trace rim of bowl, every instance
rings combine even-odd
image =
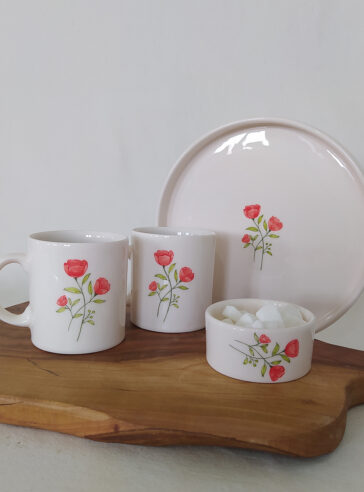
[[[260,330],[265,330],[264,328],[260,329],[256,329],[252,327],[244,326],[240,326],[235,324],[229,324],[218,318],[210,312],[213,310],[220,307],[230,305],[237,307],[237,304],[247,301],[261,303],[261,305],[267,304],[284,305],[292,305],[297,307],[301,312],[305,322],[303,325],[297,326],[288,327],[280,328],[270,328],[269,331],[278,330],[286,330],[304,328],[308,326],[313,324],[316,320],[316,316],[311,311],[304,307],[297,304],[285,301],[272,300],[255,298],[241,298],[237,299],[231,299],[219,301],[212,304],[205,310],[206,317],[209,317],[215,321],[222,324],[223,327],[228,328],[235,328],[259,331]],[[220,313],[221,315],[222,310],[221,308]]]

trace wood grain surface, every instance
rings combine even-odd
[[[31,345],[29,330],[0,323],[0,421],[4,423],[46,429],[101,441],[151,445],[177,445],[190,444],[227,446],[257,449],[305,457],[311,457],[330,452],[337,447],[344,433],[348,408],[364,402],[364,352],[315,341],[313,367],[308,375],[297,381],[274,385],[243,382],[225,377],[208,366],[205,359],[205,331],[181,334],[159,334],[128,326],[126,340],[115,348],[95,354],[66,356],[44,352]],[[12,312],[20,313],[26,304],[13,307]]]

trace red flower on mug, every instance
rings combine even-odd
[[[293,358],[297,357],[299,353],[299,341],[296,339],[294,339],[287,344],[284,351],[287,356]]]
[[[88,262],[86,260],[70,259],[65,263],[64,264],[64,269],[67,275],[74,278],[78,278],[84,275],[87,270],[88,266]]]
[[[157,250],[154,254],[155,261],[162,266],[162,272],[159,272],[153,275],[163,282],[152,281],[149,285],[148,297],[154,297],[159,300],[157,310],[157,319],[159,316],[160,310],[166,307],[164,315],[163,322],[165,321],[171,308],[179,309],[180,305],[181,291],[187,291],[191,288],[183,284],[188,283],[193,281],[195,275],[191,268],[187,267],[183,267],[179,269],[176,262],[170,265],[173,259],[174,255],[173,251]],[[169,264],[170,266],[166,268]]]
[[[250,239],[250,235],[246,234],[242,237],[242,242],[245,243],[249,243],[251,238]]]
[[[190,282],[194,279],[194,274],[191,268],[187,267],[182,267],[180,270],[179,275],[180,281],[185,283]]]
[[[94,285],[94,291],[96,295],[103,295],[110,291],[110,284],[106,278],[102,278],[102,277],[97,279]]]
[[[68,302],[68,300],[66,296],[64,295],[60,297],[59,298],[57,301],[57,305],[58,305],[62,307],[66,306]]]
[[[261,207],[259,204],[254,204],[256,205],[246,205],[243,211],[246,217],[250,219],[254,219],[258,217],[260,213]]]
[[[279,365],[275,365],[270,368],[269,373],[270,377],[272,381],[276,381],[280,378],[285,374],[285,369],[283,366]]]
[[[259,339],[259,342],[265,344],[269,344],[271,341],[271,339],[267,336],[264,334],[262,334]]]
[[[157,250],[154,254],[155,261],[160,265],[163,266],[167,266],[172,262],[174,255],[173,251],[159,250]]]
[[[283,223],[276,217],[272,216],[269,220],[268,222],[268,226],[270,231],[278,231],[282,229],[283,225]]]
[[[152,281],[149,285],[149,290],[154,292],[155,291],[156,291],[158,286],[156,281]]]

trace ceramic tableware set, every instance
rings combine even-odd
[[[83,231],[58,231],[35,233],[29,237],[27,254],[9,255],[1,260],[0,269],[9,263],[20,263],[30,275],[30,304],[23,314],[15,315],[0,307],[0,319],[10,324],[30,327],[32,343],[40,349],[61,354],[80,354],[105,350],[122,342],[125,337],[128,262],[131,261],[131,322],[142,329],[167,333],[187,332],[206,328],[207,361],[217,372],[242,380],[267,383],[289,381],[303,376],[310,370],[314,335],[334,322],[354,303],[364,286],[364,183],[359,168],[347,152],[330,138],[318,131],[304,125],[284,120],[256,119],[231,124],[214,131],[195,143],[180,159],[169,174],[160,199],[157,227],[140,227],[132,231],[130,245],[128,238],[118,234]],[[296,309],[303,321],[296,326],[273,325],[269,328],[259,322],[252,326],[223,319],[226,306],[236,308],[250,318],[268,303],[277,310]]]

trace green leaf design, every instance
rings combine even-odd
[[[106,300],[100,299],[96,299],[92,301],[93,303],[100,304],[106,302]],[[153,292],[150,294],[149,295],[153,294],[153,295],[157,293],[155,292]]]
[[[252,348],[250,347],[249,346],[249,351],[251,355],[254,355],[254,352]]]
[[[274,234],[269,234],[269,236],[267,237],[274,238],[278,238],[281,236]]]
[[[280,348],[280,346],[277,342],[272,352],[272,356],[276,355],[278,352]]]
[[[273,365],[277,365],[281,363],[283,361],[279,360],[274,360],[276,361],[272,361],[271,364]]]
[[[264,377],[265,373],[266,373],[267,367],[265,363],[264,364],[262,367],[261,372],[262,377]]]
[[[163,284],[165,285],[161,286],[160,291],[164,290],[168,285],[169,284]]]
[[[77,313],[79,314],[75,314],[74,317],[74,318],[78,318],[84,315],[81,314],[83,313]]]
[[[176,304],[174,303],[171,305],[177,308],[178,308],[180,307]]]
[[[72,301],[70,297],[66,298],[68,299],[68,303],[72,306]]]
[[[243,363],[245,366],[248,362],[248,358],[245,358],[244,362]]]
[[[92,320],[87,320],[87,324],[88,323],[92,325],[95,325],[94,321]]]
[[[68,287],[70,288],[64,288],[65,291],[73,293],[78,293],[78,294],[82,292],[77,288],[73,287]]]
[[[263,249],[262,248],[262,246],[258,246],[256,249],[256,251]]]
[[[268,345],[261,345],[261,349],[262,349],[264,353],[268,353],[267,346]]]
[[[265,252],[271,256],[273,256],[271,252],[271,251],[270,252],[269,250]]]
[[[88,285],[88,292],[91,296],[93,292],[93,290],[91,280]]]
[[[63,312],[67,309],[65,307],[61,307],[55,312],[59,313]]]
[[[258,232],[258,228],[251,226],[249,227],[248,227],[245,229],[251,231],[255,232]]]
[[[255,332],[254,334],[254,338],[257,343],[259,342],[259,338],[257,334]]]
[[[174,278],[176,282],[178,281],[178,277],[177,270],[175,270],[174,273]]]
[[[183,285],[179,285],[181,286],[178,286],[178,289],[184,290],[188,290],[189,288]]]
[[[246,248],[250,246],[250,243],[246,243],[243,248],[245,249]]]
[[[264,215],[263,214],[259,216],[258,220],[258,224],[260,224],[262,220]]]
[[[168,273],[172,273],[171,272],[174,268],[176,264],[177,263],[172,263],[174,264],[171,264],[168,270]]]
[[[161,301],[162,302],[169,301],[169,298],[168,297],[164,297]]]
[[[167,280],[167,277],[165,275],[161,274],[158,274],[154,275],[154,276],[163,280]]]
[[[82,284],[83,285],[86,283],[89,278],[91,274],[92,273],[89,273],[87,274],[83,277]]]
[[[80,303],[80,299],[77,299],[71,303],[71,307],[76,306],[74,305],[78,304],[79,301]]]
[[[157,292],[155,291],[153,291],[149,293],[148,296],[153,296],[157,294]],[[96,301],[98,301],[97,299]],[[93,302],[95,302],[94,300]]]
[[[263,226],[266,232],[268,229],[268,227],[266,222],[264,219]]]
[[[256,235],[252,237],[252,241],[255,241],[258,237],[258,235]]]
[[[282,359],[289,363],[290,363],[290,358],[283,353],[281,355]]]

